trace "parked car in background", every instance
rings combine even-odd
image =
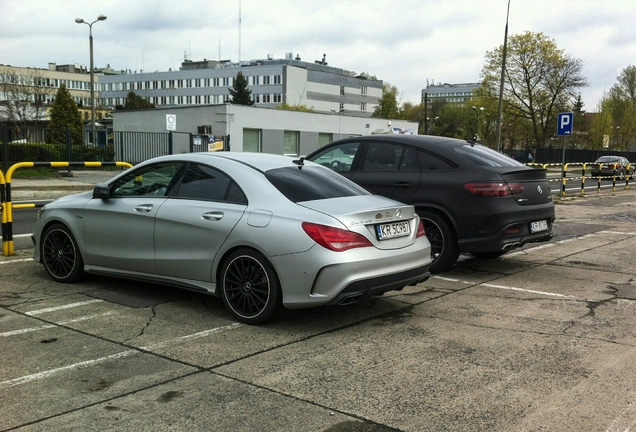
[[[354,183],[317,164],[284,156],[250,153],[215,152],[165,156],[146,161],[87,192],[58,199],[41,209],[34,230],[34,259],[42,264],[52,279],[59,282],[74,282],[85,272],[172,285],[219,296],[236,320],[258,325],[276,316],[282,307],[299,308],[331,304],[350,304],[365,298],[419,283],[429,277],[430,247],[421,222],[413,207],[385,197],[372,195]]]
[[[617,176],[622,179],[625,178],[626,174],[633,175],[634,173],[634,167],[630,164],[629,160],[624,157],[618,156],[600,156],[591,166],[591,175],[594,177],[610,177]]]
[[[374,193],[413,205],[423,221],[427,236],[431,244],[432,259],[431,272],[442,272],[451,268],[461,253],[470,253],[479,258],[495,258],[527,243],[549,241],[552,237],[552,226],[555,217],[554,206],[545,170],[532,168],[486,147],[472,142],[442,137],[409,135],[374,135],[338,140],[308,155],[307,159],[331,168]]]

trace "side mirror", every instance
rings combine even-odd
[[[109,187],[107,184],[103,183],[98,183],[100,184],[96,184],[93,190],[93,198],[104,199],[108,199],[110,196]]]

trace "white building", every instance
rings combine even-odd
[[[231,97],[229,92],[239,71],[246,77],[256,106],[265,107],[274,107],[284,104],[307,107],[315,112],[339,112],[343,110],[348,114],[371,116],[382,96],[382,81],[369,79],[349,71],[329,66],[324,59],[311,63],[302,61],[298,56],[294,59],[289,53],[285,59],[269,59],[237,63],[205,60],[199,62],[185,61],[179,71],[143,72],[126,71],[118,75],[104,75],[99,78],[100,104],[111,109],[124,104],[129,91],[133,91],[158,107],[172,107],[196,105],[222,104],[228,102]]]
[[[141,131],[152,134],[173,131],[173,144],[172,153],[181,153],[193,151],[210,151],[205,142],[217,140],[226,140],[225,150],[257,152],[303,156],[339,138],[368,135],[380,133],[393,133],[397,131],[417,133],[418,124],[414,122],[348,115],[333,113],[315,113],[239,105],[225,104],[216,105],[162,108],[134,111],[117,111],[113,113],[113,126],[115,145],[115,150],[119,151],[128,145],[121,137]],[[123,150],[117,160],[137,162]],[[201,147],[190,148],[193,136],[206,138],[194,143]]]

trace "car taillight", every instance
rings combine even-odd
[[[367,238],[360,234],[343,229],[317,224],[306,222],[302,222],[302,228],[314,241],[327,249],[338,252],[344,251],[355,248],[373,246]]]
[[[484,196],[502,197],[523,192],[524,188],[523,184],[517,183],[507,183],[504,182],[500,183],[468,183],[464,185],[465,188],[475,195]]]
[[[426,235],[423,223],[420,219],[416,235],[416,238],[418,238]]]

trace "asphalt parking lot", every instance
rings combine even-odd
[[[388,294],[372,303],[286,312],[281,319],[265,326],[253,327],[234,323],[219,299],[155,285],[93,276],[80,284],[64,285],[51,282],[40,265],[31,260],[32,249],[19,249],[13,257],[0,257],[0,430],[41,431],[90,430],[153,431],[394,431],[626,431],[636,425],[636,225],[636,192],[630,190],[575,198],[558,202],[554,242],[530,245],[489,262],[463,256],[454,269],[417,286]]]

